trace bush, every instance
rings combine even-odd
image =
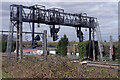
[[[7,47],[7,41],[0,41],[1,47],[1,52],[5,52]]]
[[[88,52],[88,49],[89,41],[85,41],[83,42],[79,42],[78,46],[79,54],[80,54],[80,58],[84,58],[82,57],[87,56]]]
[[[16,41],[13,41],[12,44],[12,52],[15,51],[16,47]]]
[[[0,45],[1,52],[5,52],[7,48],[7,41],[0,41],[0,43],[1,47]],[[13,52],[16,48],[16,42],[14,40],[12,43],[12,50]]]
[[[80,56],[80,60],[81,59],[84,57],[88,57],[89,49],[89,41],[85,41],[83,42],[79,42],[78,47],[79,52]],[[99,52],[98,51],[98,42],[97,41],[93,42],[95,43],[95,58],[96,60]],[[91,60],[93,57],[93,53],[92,55],[93,51],[92,40],[91,42],[91,47],[90,54],[91,52],[90,56]]]
[[[119,42],[116,48],[116,58],[119,59],[120,57],[120,44]]]

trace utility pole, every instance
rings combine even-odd
[[[109,56],[110,60],[112,60],[112,56],[113,48],[112,40],[112,36],[110,36],[110,52]]]
[[[47,60],[47,30],[44,30],[43,39],[43,50],[44,60]]]
[[[93,27],[93,32],[92,37],[93,35],[93,42],[92,40],[93,44],[93,61],[95,61],[95,48],[94,37],[94,29]]]

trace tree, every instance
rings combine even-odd
[[[66,56],[67,54],[67,46],[69,41],[68,40],[68,39],[64,33],[64,37],[62,37],[59,41],[57,45],[57,54],[62,56]]]
[[[116,58],[119,59],[120,57],[120,43],[118,43],[116,49]]]

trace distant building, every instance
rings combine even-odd
[[[72,45],[68,45],[67,48],[67,55],[74,55],[72,54],[77,53],[77,55],[79,55],[78,53],[78,49],[77,45],[79,44],[74,44]]]
[[[43,54],[43,50],[35,49],[23,49],[23,55],[42,55]],[[48,50],[48,55],[55,55],[56,53],[56,51],[54,50],[50,50],[49,52]],[[16,50],[13,52],[16,53]],[[20,53],[19,52],[19,54],[20,54]]]

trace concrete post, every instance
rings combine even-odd
[[[23,48],[22,43],[22,12],[23,6],[21,4],[19,7],[19,43],[20,47],[19,45],[20,49],[19,47],[20,51],[20,59],[22,59],[23,55],[23,50],[22,46]]]
[[[94,27],[93,30],[93,34],[92,35],[93,39],[92,43],[93,41],[93,61],[95,61],[95,48],[94,37]]]
[[[47,30],[44,30],[43,39],[43,48],[44,60],[47,60]]]
[[[109,57],[111,61],[112,59],[112,54],[113,50],[112,52],[113,48],[112,40],[112,36],[110,36],[110,52]]]

